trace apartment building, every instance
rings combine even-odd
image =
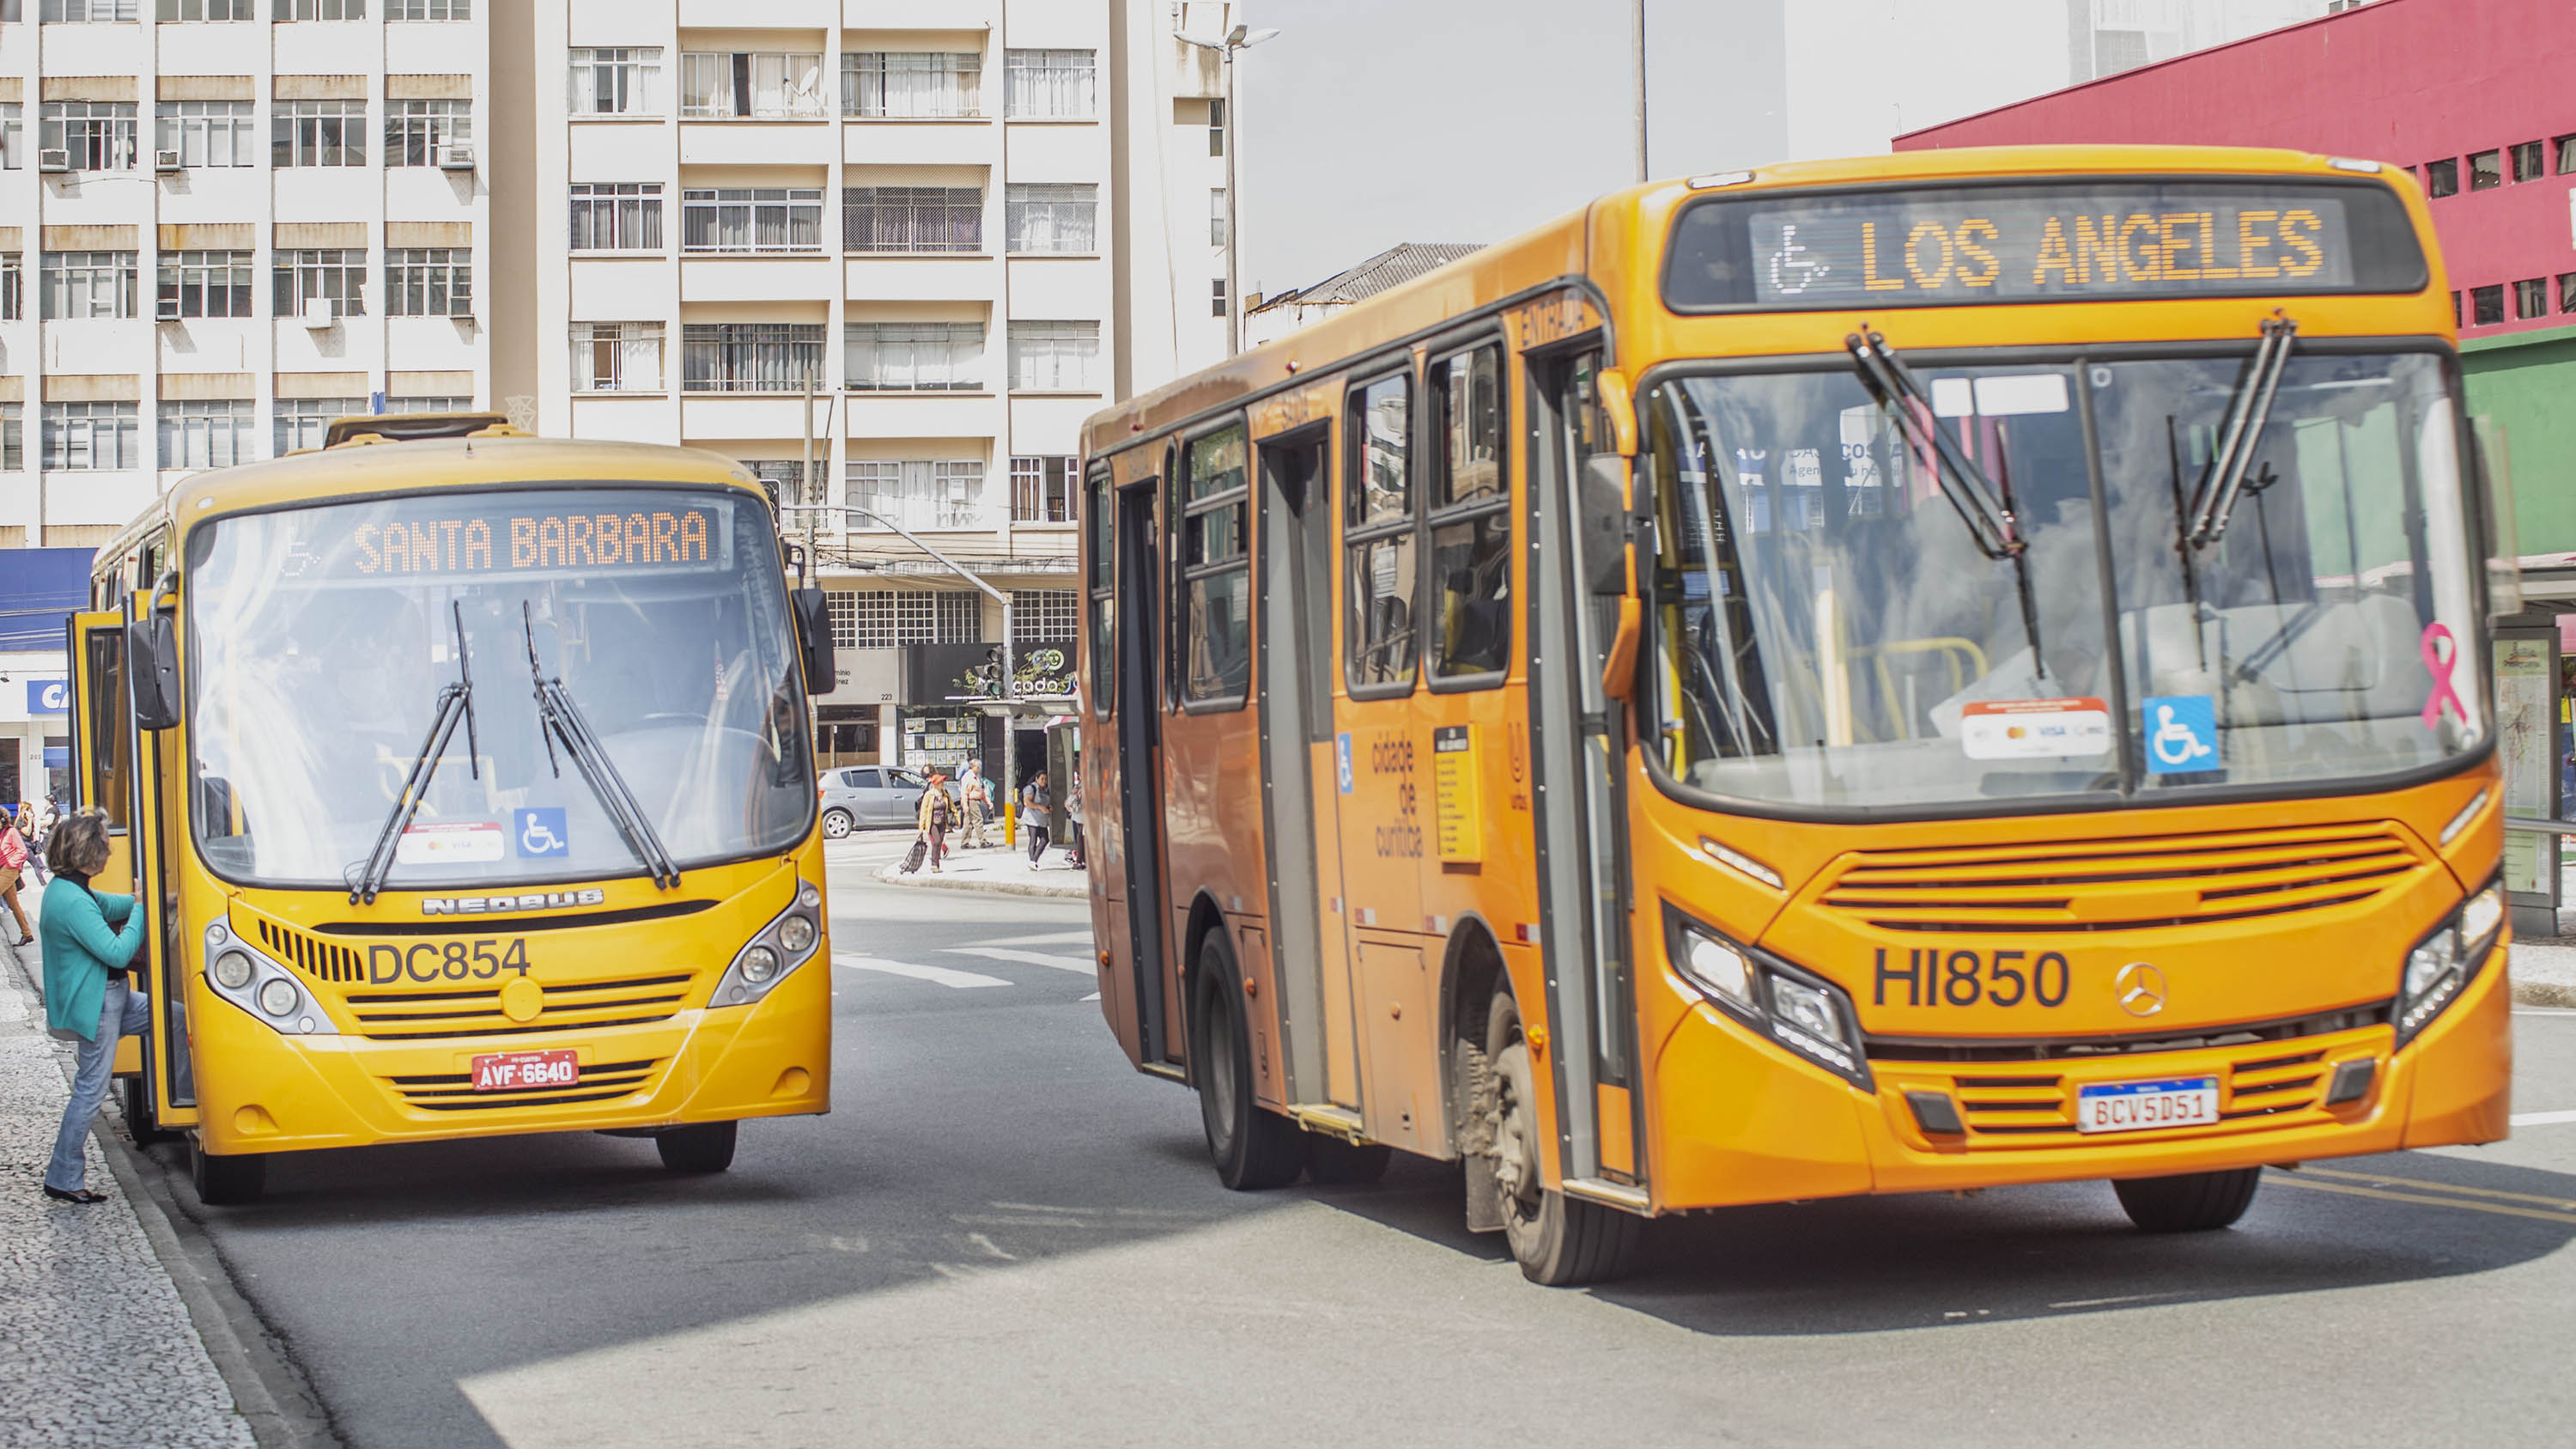
[[[492,340],[475,302],[486,293],[489,210],[476,148],[487,127],[488,49],[474,0],[0,0],[0,568],[15,569],[5,549],[94,547],[182,474],[314,445],[327,418],[346,413],[488,404]],[[12,744],[43,747],[42,712],[16,735],[0,731],[0,784],[9,779]],[[12,681],[61,664],[12,658]]]
[[[1124,320],[1114,353],[1113,382],[1123,398],[1222,361],[1228,352],[1228,312],[1242,300],[1229,297],[1228,231],[1240,229],[1240,208],[1229,206],[1229,188],[1242,185],[1241,160],[1227,154],[1241,133],[1240,92],[1229,98],[1222,53],[1192,40],[1220,42],[1245,19],[1244,6],[1221,0],[1110,0],[1116,17],[1110,80],[1113,132],[1111,189],[1118,313]]]

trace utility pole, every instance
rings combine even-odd
[[[1175,36],[1185,43],[1219,53],[1223,70],[1223,94],[1224,120],[1221,132],[1225,153],[1226,197],[1225,277],[1228,354],[1242,351],[1241,329],[1243,313],[1239,274],[1239,207],[1237,199],[1237,108],[1235,85],[1235,53],[1265,42],[1281,33],[1275,28],[1252,30],[1238,23],[1220,40],[1205,40],[1182,33]]]
[[[1631,24],[1634,65],[1634,128],[1635,180],[1641,184],[1650,180],[1649,153],[1645,0],[1631,0]]]

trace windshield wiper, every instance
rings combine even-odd
[[[373,904],[397,859],[400,836],[407,830],[425,796],[460,716],[468,733],[469,771],[479,781],[479,742],[477,738],[467,644],[461,620],[461,602],[450,601],[459,672],[458,680],[442,688],[437,698],[435,716],[394,807],[387,818],[357,880],[351,886],[349,899],[352,904]]]
[[[1973,542],[1988,559],[2010,559],[2015,566],[2016,588],[2036,682],[2048,678],[2027,557],[2027,540],[2021,535],[2008,495],[1939,425],[1931,401],[1905,363],[1878,332],[1848,334],[1846,344],[1867,387],[1893,417],[1919,455],[1931,463],[1936,482],[1968,528]]]
[[[2196,493],[2187,518],[2185,538],[2193,549],[2206,549],[2224,534],[2251,466],[2253,453],[2265,428],[2296,336],[2297,324],[2283,315],[2262,322],[2262,334],[2249,369],[2233,394],[2217,450]]]
[[[681,875],[651,823],[559,676],[547,677],[540,666],[529,603],[523,600],[523,628],[540,722],[554,776],[562,773],[555,743],[561,743],[639,861],[646,865],[657,888],[676,888]]]

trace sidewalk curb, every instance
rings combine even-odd
[[[1087,899],[1091,892],[1088,884],[1061,887],[1018,882],[981,881],[969,878],[953,878],[942,875],[905,875],[895,867],[889,866],[870,874],[880,883],[904,887],[1044,898]]]
[[[2514,1005],[2554,1008],[2576,1009],[2576,987],[2554,982],[2537,982],[2516,980],[2511,982],[2511,998]]]

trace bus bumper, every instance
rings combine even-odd
[[[2507,1135],[2510,1108],[2511,1024],[2505,948],[2501,944],[2463,994],[2403,1050],[2392,1052],[2393,1030],[2387,1026],[2234,1047],[2013,1063],[1873,1062],[1876,1090],[1871,1094],[1762,1044],[1709,1009],[1697,1009],[1667,1040],[1656,1065],[1659,1138],[1649,1181],[1657,1211],[1851,1194],[1955,1190],[2037,1182],[2162,1176],[2496,1140]],[[2083,1084],[2215,1076],[2221,1085],[2221,1120],[2216,1126],[2105,1135],[2082,1135],[2071,1128],[2075,1089]],[[1910,1091],[1944,1092],[1954,1103],[2015,1101],[2056,1105],[2007,1113],[1964,1111],[1968,1132],[1926,1132],[1904,1094]],[[2323,1101],[2338,1065],[2364,1059],[2375,1064],[2369,1089],[2353,1101],[2330,1106]]]
[[[829,1109],[830,985],[827,955],[819,949],[758,1002],[745,1007],[688,1009],[651,1024],[420,1044],[369,1041],[357,1036],[285,1037],[203,988],[192,993],[190,1018],[199,1058],[226,1061],[222,1082],[201,1083],[199,1139],[212,1155],[289,1151],[490,1135],[648,1128],[756,1117],[822,1113]],[[576,1084],[550,1096],[587,1099],[530,1104],[443,1087],[444,1096],[418,1086],[421,1077],[469,1078],[478,1054],[574,1049],[591,1090]],[[602,1096],[602,1086],[634,1089]]]

